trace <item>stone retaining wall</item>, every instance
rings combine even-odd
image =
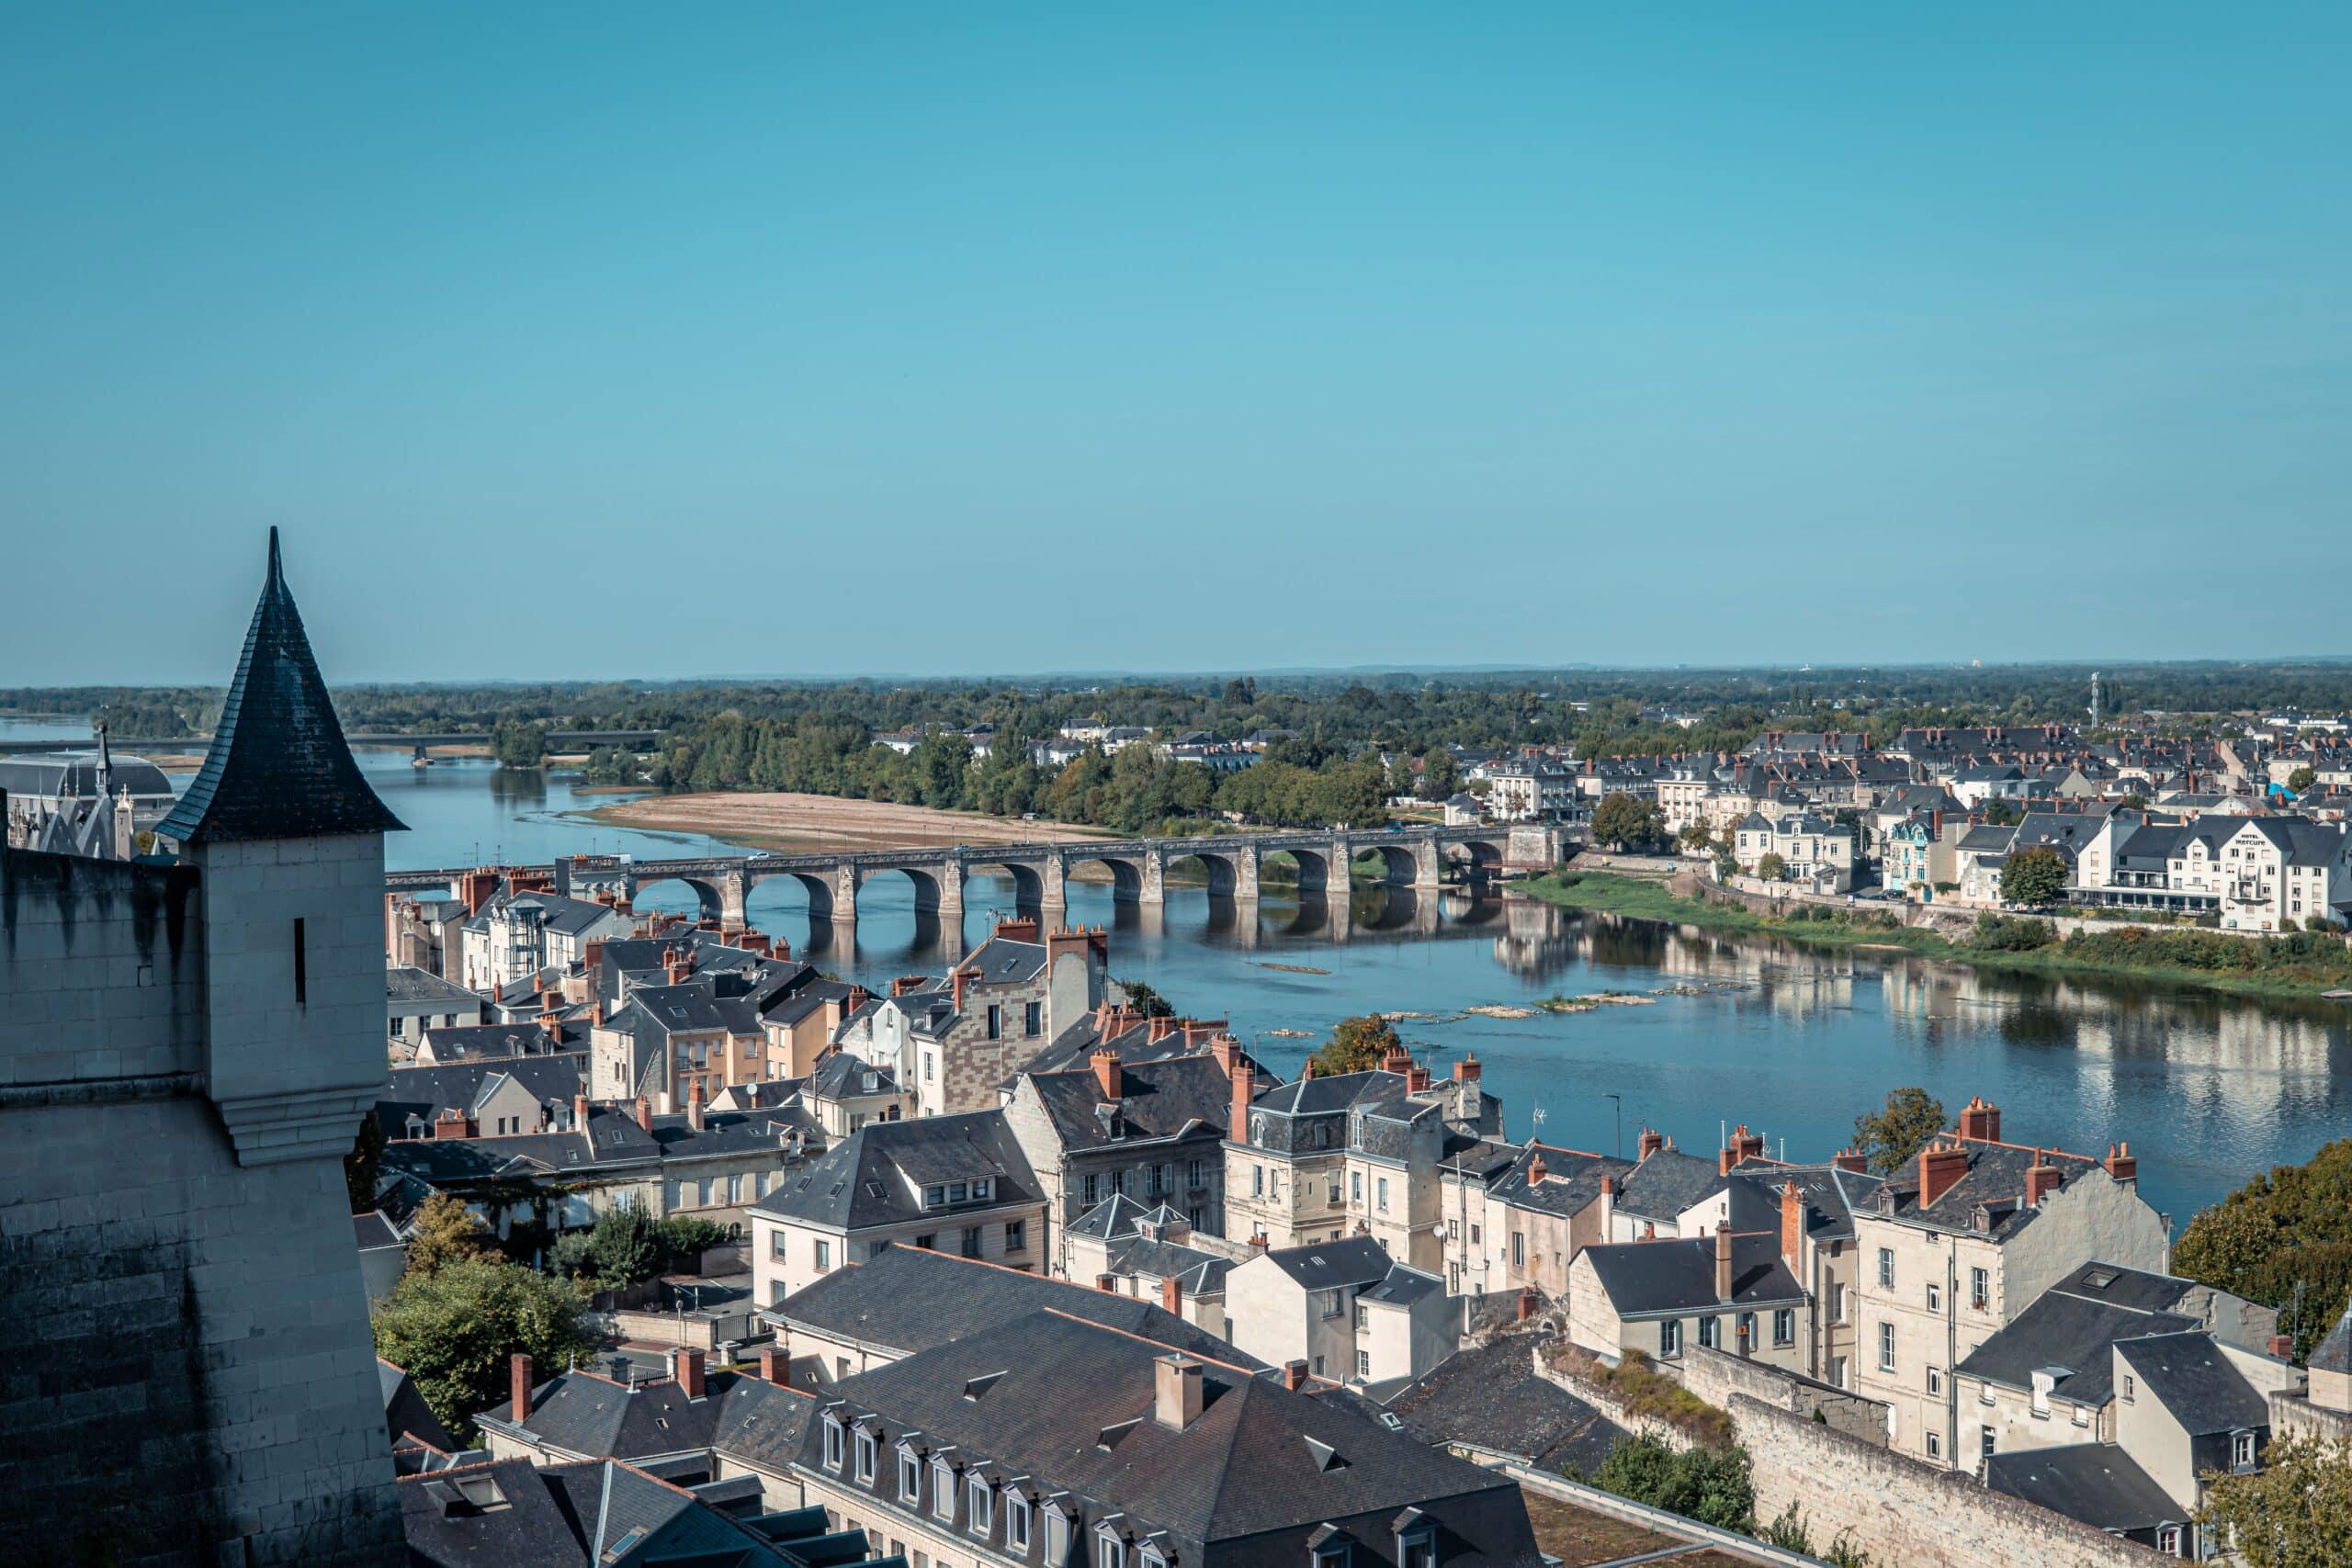
[[[1683,1387],[1710,1404],[1729,1410],[1734,1394],[1743,1394],[1811,1422],[1818,1415],[1823,1424],[1879,1448],[1886,1447],[1888,1406],[1879,1402],[1751,1359],[1705,1347],[1689,1347],[1679,1363]]]

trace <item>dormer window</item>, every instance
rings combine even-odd
[[[1015,1491],[1008,1490],[1006,1495],[1005,1547],[1010,1552],[1025,1555],[1029,1549],[1031,1538],[1031,1506],[1028,1501]]]
[[[1070,1544],[1070,1517],[1060,1505],[1048,1504],[1044,1511],[1045,1546],[1044,1562],[1050,1568],[1057,1568],[1068,1562]]]
[[[1398,1568],[1437,1568],[1434,1527],[1423,1522],[1409,1529],[1399,1532],[1396,1538]]]
[[[972,1533],[986,1538],[992,1529],[994,1492],[984,1475],[974,1473],[968,1479],[968,1527]]]
[[[842,1470],[844,1462],[845,1433],[843,1426],[839,1416],[828,1414],[824,1418],[823,1432],[823,1462],[826,1469],[838,1472]]]
[[[1168,1559],[1157,1541],[1146,1543],[1140,1554],[1141,1568],[1169,1568]]]
[[[1344,1540],[1334,1540],[1316,1547],[1312,1553],[1311,1568],[1350,1568],[1350,1545]]]
[[[869,1484],[876,1479],[878,1464],[878,1443],[875,1436],[868,1431],[861,1430],[855,1434],[856,1468],[855,1476],[858,1483]]]
[[[2239,1471],[2250,1471],[2255,1467],[2256,1455],[2256,1434],[2252,1431],[2240,1431],[2233,1435],[2232,1459],[2233,1468]]]
[[[922,1464],[920,1459],[910,1450],[902,1447],[899,1452],[898,1471],[899,1474],[899,1495],[900,1500],[910,1505],[920,1504]]]
[[[1097,1551],[1094,1568],[1127,1568],[1127,1544],[1112,1529],[1105,1528],[1097,1531]]]
[[[946,1458],[939,1458],[933,1462],[933,1511],[942,1519],[952,1519],[956,1511],[956,1478],[952,1463]]]

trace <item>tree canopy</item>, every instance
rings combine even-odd
[[[2064,857],[2052,847],[2037,846],[2007,855],[2001,871],[2001,895],[2006,903],[2027,908],[2044,908],[2064,899],[2070,870]]]
[[[590,1354],[595,1347],[578,1321],[583,1300],[574,1285],[519,1265],[476,1258],[447,1263],[427,1272],[412,1269],[374,1309],[371,1317],[377,1355],[406,1371],[434,1413],[460,1440],[472,1440],[472,1416],[494,1406],[507,1391],[509,1357],[518,1351],[528,1354],[542,1371],[560,1370],[570,1358]]]
[[[1664,816],[1656,802],[1622,792],[1607,795],[1594,809],[1590,829],[1592,842],[1625,848],[1651,845],[1665,839]]]
[[[2200,1212],[2189,1224],[2172,1254],[2175,1272],[2280,1309],[2280,1332],[2293,1335],[2298,1358],[2306,1354],[2352,1301],[2352,1138],[2325,1144],[2307,1163],[2278,1167]],[[2297,1284],[2303,1288],[2300,1315],[2296,1310]]]
[[[455,1195],[445,1191],[432,1193],[420,1208],[414,1228],[405,1251],[407,1274],[430,1274],[450,1264],[492,1257],[496,1251],[492,1236]]]
[[[2193,1516],[2198,1526],[2211,1529],[2220,1541],[2233,1541],[2245,1568],[2335,1568],[2352,1561],[2352,1444],[2309,1436],[2278,1438],[2267,1448],[2261,1469],[2246,1474],[2209,1473],[2205,1504]]]
[[[1948,1125],[1943,1106],[1921,1087],[1910,1086],[1891,1090],[1882,1110],[1856,1117],[1854,1124],[1855,1146],[1868,1157],[1871,1171],[1884,1177],[1893,1173],[1913,1158]]]
[[[1343,1019],[1335,1027],[1331,1040],[1317,1052],[1311,1061],[1317,1075],[1329,1076],[1376,1068],[1386,1053],[1402,1045],[1395,1026],[1380,1014],[1372,1014]]]

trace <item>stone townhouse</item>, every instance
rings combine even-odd
[[[698,1100],[681,1114],[655,1114],[642,1099],[632,1109],[603,1106],[580,1098],[568,1114],[538,1125],[499,1133],[499,1118],[445,1118],[419,1139],[390,1134],[380,1160],[383,1170],[456,1195],[501,1237],[521,1226],[538,1226],[549,1235],[592,1224],[609,1207],[641,1207],[659,1218],[692,1213],[723,1225],[743,1223],[745,1206],[780,1186],[822,1143],[808,1117],[793,1108],[707,1115]]]
[[[1035,919],[1000,922],[996,933],[944,977],[909,976],[894,985],[891,997],[870,999],[851,1013],[834,1035],[837,1047],[889,1068],[916,1094],[920,1115],[932,1116],[992,1109],[1001,1086],[1070,1024],[1103,1001],[1106,932],[1058,929],[1041,934]]]
[[[1394,1261],[1385,1249],[1367,1235],[1286,1249],[1253,1249],[1251,1258],[1231,1269],[1226,1280],[1229,1337],[1235,1345],[1259,1359],[1278,1364],[1306,1362],[1309,1375],[1350,1386],[1391,1385],[1422,1375],[1454,1352],[1460,1337],[1460,1310],[1436,1275]]]
[[[1734,855],[1744,874],[1761,876],[1764,857],[1777,854],[1782,863],[1781,879],[1818,892],[1847,892],[1853,886],[1855,853],[1852,829],[1810,812],[1791,813],[1774,819],[1758,811],[1741,820],[1735,834]]]
[[[516,890],[510,885],[503,886],[459,927],[459,981],[471,991],[491,991],[551,969],[571,970],[582,964],[590,941],[627,937],[636,929],[636,917],[612,904],[573,898],[544,891]]]
[[[1340,1568],[1536,1568],[1541,1561],[1517,1483],[1433,1450],[1334,1401],[1276,1380],[1050,1312],[1036,1312],[841,1382],[828,1390],[797,1466],[809,1499],[901,1555],[941,1568],[1229,1568],[1287,1562]]]
[[[1488,767],[1486,775],[1489,786],[1486,800],[1487,810],[1497,821],[1538,820],[1573,811],[1582,800],[1576,771],[1548,759],[1535,758],[1497,762]]]
[[[1608,1205],[1620,1180],[1634,1169],[1633,1162],[1538,1143],[1510,1152],[1509,1163],[1488,1179],[1480,1179],[1457,1159],[1448,1170],[1443,1223],[1443,1269],[1451,1294],[1515,1292],[1531,1287],[1555,1300],[1566,1297],[1569,1264],[1581,1248],[1609,1239]]]
[[[1867,1172],[1862,1156],[1849,1150],[1826,1166],[1786,1166],[1755,1159],[1732,1169],[1726,1190],[1728,1219],[1736,1231],[1751,1232],[1769,1226],[1778,1229],[1781,1258],[1809,1304],[1799,1319],[1804,1354],[1792,1369],[1814,1380],[1850,1390],[1855,1348],[1860,1256],[1854,1238],[1854,1211],[1873,1199],[1880,1180]]]
[[[899,1085],[891,1070],[846,1053],[835,1053],[824,1058],[799,1082],[795,1092],[800,1104],[811,1114],[831,1141],[841,1141],[872,1122],[897,1122],[914,1114],[915,1097]]]
[[[1251,1255],[1219,1237],[1201,1237],[1182,1217],[1165,1205],[1149,1207],[1115,1193],[1067,1227],[1066,1271],[1072,1282],[1091,1282],[1100,1290],[1158,1301],[1166,1311],[1213,1334],[1231,1337],[1225,1281],[1233,1265]]]
[[[1009,1089],[1001,1112],[1046,1200],[1046,1234],[1038,1238],[1052,1272],[1067,1275],[1066,1231],[1074,1221],[1114,1194],[1176,1212],[1191,1230],[1222,1235],[1225,1224],[1223,1142],[1238,1096],[1247,1096],[1252,1077],[1242,1066],[1238,1046],[1227,1035],[1205,1053],[1128,1065],[1109,1049],[1098,1049],[1084,1070],[1020,1074]]]
[[[863,1264],[899,1241],[1021,1269],[1040,1269],[1046,1260],[1046,1200],[1002,1111],[995,1111],[869,1123],[764,1195],[747,1215],[757,1303],[770,1306],[837,1269]]]
[[[1110,1292],[1043,1275],[901,1244],[893,1245],[858,1268],[834,1270],[759,1314],[775,1333],[775,1348],[788,1360],[790,1381],[797,1386],[818,1387],[958,1340],[1029,1313],[1048,1310],[1198,1355],[1215,1357],[1258,1371],[1259,1363],[1225,1341],[1220,1329],[1205,1329],[1164,1310],[1154,1296]]]
[[[574,1052],[462,1061],[455,1064],[394,1068],[387,1075],[372,1111],[386,1140],[429,1138],[439,1129],[453,1128],[456,1137],[543,1132],[572,1125],[577,1100],[585,1091],[586,1054]]]
[[[1569,1267],[1568,1330],[1570,1341],[1614,1364],[1632,1350],[1668,1363],[1679,1360],[1690,1345],[1715,1348],[1797,1372],[1805,1367],[1810,1303],[1782,1253],[1778,1231],[1736,1233],[1724,1222],[1710,1235],[1589,1246]]]
[[[2137,1193],[2135,1160],[2120,1146],[2102,1160],[2001,1141],[2001,1111],[1979,1099],[1962,1110],[1958,1134],[1939,1138],[1888,1179],[1853,1217],[1860,1260],[1855,1391],[1889,1405],[1890,1446],[1908,1456],[1945,1467],[1973,1467],[1976,1455],[1963,1452],[1954,1371],[1960,1363],[2045,1291],[2088,1260],[2162,1273],[2168,1252],[2168,1223]]]
[[[1318,1077],[1308,1074],[1243,1101],[1238,1079],[1225,1153],[1227,1235],[1238,1240],[1261,1235],[1275,1247],[1342,1237],[1379,1218],[1394,1234],[1418,1213],[1430,1229],[1409,1248],[1431,1271],[1442,1267],[1443,1248],[1435,1228],[1444,1211],[1446,1163],[1486,1139],[1501,1125],[1499,1102],[1483,1091],[1476,1058],[1457,1063],[1451,1077],[1439,1082],[1398,1049],[1373,1071]],[[1412,1103],[1367,1121],[1354,1111],[1409,1100]],[[1379,1208],[1383,1180],[1388,1181],[1388,1209]],[[1423,1107],[1436,1108],[1436,1122],[1421,1121]]]
[[[2045,1292],[1958,1364],[1954,1385],[1965,1439],[1973,1435],[1975,1448],[1964,1459],[2077,1444],[2115,1442],[2118,1438],[2111,1348],[2120,1342],[2157,1335],[2204,1332],[2250,1353],[2267,1355],[2290,1346],[2275,1345],[2277,1312],[2201,1283],[2096,1261],[2084,1264]]]
[[[419,967],[396,966],[386,969],[388,1041],[395,1046],[413,1046],[427,1028],[481,1024],[483,1011],[481,998],[464,987]]]
[[[1645,1126],[1639,1133],[1635,1165],[1618,1180],[1601,1238],[1620,1242],[1711,1233],[1716,1221],[1729,1218],[1726,1195],[1728,1171],[1741,1159],[1761,1156],[1764,1143],[1741,1125],[1731,1135],[1730,1147],[1712,1161],[1679,1150],[1672,1136]]]
[[[674,1111],[696,1095],[707,1103],[725,1089],[763,1079],[768,1067],[766,1042],[755,1006],[746,998],[720,996],[709,982],[688,980],[677,985],[635,987],[619,1010],[591,1029],[591,1093],[599,1100],[630,1100],[644,1095],[665,1111]]]

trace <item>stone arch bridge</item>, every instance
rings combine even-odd
[[[860,886],[876,874],[903,874],[913,883],[917,912],[961,921],[967,880],[976,873],[1002,872],[1014,882],[1019,905],[1054,917],[1067,908],[1066,885],[1077,869],[1092,862],[1108,869],[1117,900],[1153,908],[1164,902],[1167,869],[1180,861],[1195,860],[1205,869],[1211,898],[1254,902],[1267,857],[1284,852],[1295,861],[1302,897],[1346,891],[1354,860],[1376,852],[1387,885],[1426,893],[1439,889],[1449,862],[1476,878],[1552,867],[1566,851],[1566,834],[1554,825],[1526,824],[1384,829],[1349,829],[1120,840],[1094,840],[646,860],[612,856],[570,856],[540,870],[553,892],[583,897],[608,891],[633,899],[639,889],[676,880],[695,892],[702,916],[730,929],[745,925],[748,896],[761,882],[793,877],[806,887],[811,919],[854,922]],[[394,890],[455,889],[469,868],[390,873],[386,883]]]

